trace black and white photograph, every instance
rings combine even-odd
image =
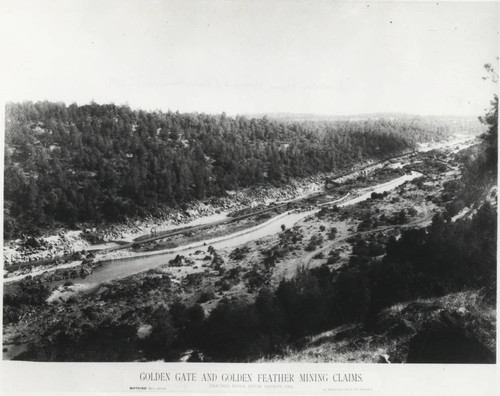
[[[293,384],[325,383],[319,392],[331,394],[341,382],[350,396],[361,390],[376,392],[362,370],[425,369],[429,364],[453,370],[461,366],[495,372],[497,360],[497,223],[499,2],[380,1],[90,0],[0,1],[3,199],[2,370],[68,367],[137,367],[137,380],[153,384],[205,382],[207,392],[294,393]],[[476,394],[494,394],[494,376],[491,383],[482,383]],[[6,394],[26,386],[21,378]],[[285,373],[304,364],[310,371]]]

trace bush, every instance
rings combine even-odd
[[[184,261],[185,257],[181,255],[177,255],[175,258],[169,261],[169,266],[174,267],[179,267],[184,265]]]
[[[223,268],[224,261],[221,256],[214,252],[213,259],[211,265],[212,268],[217,271],[221,271]]]
[[[250,292],[260,288],[265,284],[267,280],[266,276],[261,273],[258,269],[253,268],[252,270],[245,274],[244,278],[246,279],[246,282]]]
[[[310,252],[316,250],[316,246],[312,244],[307,245],[304,249],[305,251],[309,251]]]
[[[334,264],[338,262],[340,258],[340,253],[335,251],[331,251],[333,252],[330,252],[327,262],[327,264]]]
[[[246,247],[238,247],[230,253],[229,258],[230,256],[230,259],[238,261],[244,259],[250,250],[249,248],[245,246]]]
[[[323,236],[318,234],[319,235],[313,235],[310,240],[308,244],[305,248],[306,251],[313,251],[315,250],[317,246],[321,245],[323,242],[324,241]]]
[[[33,237],[29,237],[25,242],[24,245],[26,248],[30,248],[37,249],[41,247],[42,246],[40,242],[40,241]]]
[[[328,235],[328,239],[330,240],[334,240],[336,237],[337,233],[337,229],[336,227],[332,227]]]
[[[222,280],[218,282],[217,285],[220,289],[222,291],[227,291],[231,289],[232,285],[226,280]]]
[[[97,233],[89,231],[86,231],[81,234],[83,239],[90,243],[91,244],[95,244],[101,241],[101,239],[97,234]]]
[[[197,303],[200,304],[207,302],[216,298],[216,297],[215,293],[211,290],[207,291],[205,291],[201,292],[201,293],[197,300]]]

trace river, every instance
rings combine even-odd
[[[299,221],[321,210],[317,209],[301,212],[293,211],[284,213],[274,217],[266,222],[248,229],[224,236],[197,242],[187,245],[159,252],[152,252],[146,255],[136,256],[104,262],[102,266],[84,279],[76,279],[74,283],[82,283],[91,286],[104,282],[119,279],[155,268],[167,263],[178,254],[188,255],[200,249],[212,246],[217,250],[231,248],[278,233],[282,230],[282,225],[289,229]],[[321,206],[337,203],[341,207],[355,204],[367,200],[373,192],[380,193],[391,190],[422,175],[416,171],[411,173],[381,184],[371,187],[357,190],[355,197],[349,199],[343,198],[321,204]],[[56,285],[64,283],[66,281],[58,281],[51,284]]]

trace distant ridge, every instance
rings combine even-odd
[[[441,119],[445,120],[456,119],[477,119],[477,116],[467,115],[424,115],[396,112],[383,112],[379,113],[366,113],[347,115],[335,115],[306,113],[255,113],[241,114],[245,117],[250,118],[264,118],[264,117],[275,120],[288,121],[357,121],[383,119],[411,119],[415,118],[424,119]]]

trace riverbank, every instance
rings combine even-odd
[[[72,230],[60,229],[55,232],[37,238],[29,237],[4,242],[3,255],[5,269],[13,264],[21,262],[36,262],[40,260],[49,259],[83,249],[92,250],[97,248],[117,246],[109,242],[131,242],[141,236],[149,234],[210,223],[221,220],[226,219],[230,213],[244,208],[291,200],[307,196],[321,191],[325,177],[332,177],[335,173],[318,175],[298,180],[291,181],[288,185],[279,187],[261,186],[236,192],[228,191],[226,197],[213,198],[204,202],[195,202],[188,205],[185,210],[179,209],[171,209],[160,218],[149,218],[131,220],[124,224],[112,224],[89,228],[84,227],[80,230]],[[95,239],[108,244],[93,245],[89,242],[90,236]]]
[[[66,280],[80,278],[80,273],[84,274],[85,282],[94,282],[93,270],[108,262],[118,260],[120,264],[113,269],[108,270],[113,278],[125,276],[145,269],[145,264],[144,259],[140,266],[128,261],[150,258],[151,269],[158,265],[158,260],[169,259],[171,255],[183,254],[197,248],[202,248],[211,245],[217,248],[226,248],[244,243],[249,240],[259,239],[291,227],[299,220],[313,213],[326,205],[339,204],[340,206],[353,204],[368,199],[370,194],[392,189],[398,185],[421,175],[413,171],[406,175],[403,170],[393,169],[390,165],[386,171],[377,166],[372,169],[374,175],[356,180],[352,178],[343,182],[342,187],[337,188],[337,195],[333,192],[321,194],[317,193],[305,198],[298,198],[283,205],[271,205],[265,210],[259,210],[254,216],[250,216],[240,221],[230,218],[224,222],[209,223],[205,226],[199,226],[189,229],[182,227],[183,232],[175,236],[144,243],[142,247],[126,245],[126,249],[107,251],[95,251],[92,255],[93,262],[98,265],[84,266],[81,261],[72,265],[78,267],[71,271],[63,271],[68,264],[52,265],[30,268],[23,267],[18,270],[9,273],[5,283],[10,283],[24,279],[35,281],[62,283]],[[341,198],[338,194],[350,191]]]
[[[309,197],[313,197],[324,191],[325,180],[335,181],[339,185],[350,186],[355,179],[359,188],[361,180],[371,173],[381,171],[400,171],[409,164],[408,159],[416,154],[412,153],[376,164],[366,164],[356,170],[342,174],[323,174],[294,181],[283,187],[247,189],[236,192],[229,192],[227,197],[213,199],[208,202],[193,203],[187,210],[174,212],[168,219],[146,219],[129,223],[85,230],[60,231],[57,235],[13,241],[4,246],[4,277],[8,275],[10,281],[17,280],[46,271],[53,271],[63,267],[56,262],[39,266],[37,260],[52,259],[78,251],[96,251],[98,261],[103,261],[138,256],[138,252],[123,251],[119,250],[100,254],[108,248],[118,248],[120,244],[131,243],[135,240],[187,228],[214,224],[228,220],[231,214],[240,211],[252,211],[252,208],[270,208],[275,204],[292,203]],[[182,245],[190,245],[190,237],[180,236],[174,240],[170,239],[163,244],[163,248],[180,246],[178,250],[183,250]],[[462,138],[456,141],[446,143],[447,149],[453,152],[467,144],[472,144],[472,140],[465,142]],[[34,264],[7,273],[8,267],[22,259]],[[222,236],[231,233],[234,227],[245,232],[240,224],[235,226],[223,226],[216,233]],[[92,246],[89,242],[88,234],[92,234],[104,243]],[[150,245],[153,254],[160,254],[163,249],[160,243]],[[443,151],[443,142],[436,145]],[[413,158],[411,162],[415,164],[420,162]],[[426,146],[424,152],[430,149]],[[199,235],[195,240],[201,240]]]
[[[226,219],[231,213],[244,209],[267,206],[273,203],[284,203],[304,198],[324,190],[325,180],[336,180],[343,182],[359,176],[362,171],[366,173],[379,169],[382,165],[378,164],[363,163],[356,169],[346,172],[338,172],[324,173],[300,179],[292,180],[285,185],[277,186],[266,185],[243,189],[238,191],[228,191],[225,197],[212,198],[203,202],[192,202],[183,209],[169,209],[157,218],[149,217],[142,219],[130,219],[127,223],[103,225],[92,227],[82,225],[80,230],[72,230],[60,229],[40,237],[29,237],[4,242],[3,254],[4,260],[4,269],[14,264],[23,263],[36,265],[76,251],[87,250],[98,250],[117,246],[121,243],[130,243],[142,236],[158,234],[167,231],[207,224]],[[93,245],[90,241],[99,241],[98,245]]]

